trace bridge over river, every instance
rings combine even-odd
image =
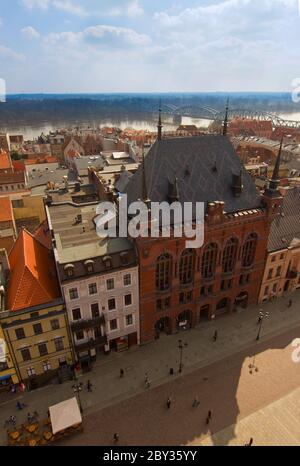
[[[189,105],[177,106],[170,104],[162,104],[162,110],[163,114],[173,116],[173,122],[180,125],[183,117],[188,117],[198,119],[217,121],[223,121],[225,117],[225,111],[220,111],[208,106]],[[229,120],[239,117],[240,118],[263,120],[271,121],[274,128],[278,126],[296,129],[300,129],[300,121],[285,119],[273,113],[262,111],[258,111],[246,109],[230,108],[228,112],[228,116]]]

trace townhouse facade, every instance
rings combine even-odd
[[[0,313],[0,323],[6,344],[16,372],[13,382],[25,383],[28,389],[33,389],[55,377],[60,378],[67,371],[71,378],[71,370],[74,360],[65,306],[61,296],[56,274],[53,253],[26,230],[22,230],[8,257],[8,279],[7,283],[4,308]]]
[[[4,331],[0,322],[0,392],[9,390],[11,386],[18,383],[19,381],[12,357],[10,353],[9,347],[6,341]],[[7,253],[5,250],[0,248],[0,314],[5,311],[5,291],[9,268]]]
[[[83,203],[79,205],[68,203],[57,203],[47,200],[46,213],[52,238],[58,276],[65,301],[75,350],[76,359],[83,370],[88,369],[96,358],[112,350],[121,351],[140,343],[139,330],[139,295],[138,268],[137,259],[133,243],[126,238],[101,238],[97,235],[95,219],[98,202]]]

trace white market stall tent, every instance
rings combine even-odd
[[[82,423],[82,418],[78,404],[77,400],[75,397],[64,401],[50,407],[49,408],[50,417],[52,428],[53,435],[54,435],[69,428]]]

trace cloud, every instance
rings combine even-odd
[[[89,38],[89,37],[98,39],[103,40],[109,40],[109,38],[116,38],[125,43],[131,45],[141,46],[149,44],[151,42],[150,37],[144,34],[140,34],[132,29],[112,26],[102,25],[92,26],[86,29],[84,32],[85,37]]]
[[[127,8],[127,12],[128,16],[133,17],[135,17],[140,16],[144,14],[144,10],[139,1],[140,0],[133,0],[128,4]]]
[[[40,35],[38,31],[36,30],[31,26],[28,26],[21,29],[22,34],[26,37],[30,39],[36,39],[40,37]]]
[[[107,10],[103,9],[98,11],[87,7],[84,8],[78,4],[74,4],[72,0],[22,0],[23,5],[28,9],[39,8],[43,10],[47,10],[50,6],[51,7],[64,12],[81,17],[92,16],[96,15],[99,16],[110,16],[115,17],[125,15],[123,16],[136,17],[144,15],[144,10],[139,0],[122,1],[122,5],[114,6]]]
[[[105,25],[97,25],[95,26],[91,26],[82,31],[76,32],[68,31],[57,33],[50,33],[45,39],[45,43],[52,45],[59,44],[65,44],[71,46],[86,46],[87,44],[94,48],[102,45],[115,47],[126,46],[143,46],[148,45],[151,41],[150,37],[144,34],[138,34],[134,29],[113,26]]]
[[[49,7],[53,7],[58,10],[66,12],[74,15],[83,17],[89,14],[80,6],[74,3],[70,0],[22,0],[23,5],[28,9],[39,8],[46,11]]]
[[[67,0],[53,0],[52,5],[59,10],[61,10],[71,14],[83,17],[88,15],[88,14],[81,6],[73,4],[71,1]]]
[[[285,14],[289,9],[289,13],[296,12],[297,4],[297,0],[224,0],[204,6],[198,6],[194,8],[185,8],[175,15],[167,11],[157,12],[154,15],[154,19],[166,27],[179,27],[188,24],[195,24],[199,22],[207,23],[212,21],[216,24],[221,18],[224,22],[224,18],[234,18],[237,16],[255,21],[259,20],[267,15],[271,18],[278,17]]]
[[[30,9],[37,8],[35,7],[39,8],[44,9],[44,10],[48,8],[50,1],[51,0],[22,0],[22,2],[26,8]]]
[[[14,51],[6,46],[0,45],[0,57],[6,59],[11,59],[17,61],[23,61],[25,60],[25,56]]]

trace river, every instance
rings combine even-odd
[[[143,130],[156,131],[157,122],[151,118],[147,119],[144,117],[140,118],[126,118],[115,119],[83,120],[73,120],[52,122],[44,121],[34,125],[25,123],[16,125],[2,126],[0,131],[7,132],[10,134],[22,134],[25,140],[32,140],[38,137],[42,133],[47,134],[52,131],[59,129],[74,127],[78,126],[86,128],[88,127],[97,128],[105,126],[115,126],[120,128],[123,130],[126,128],[133,128],[139,130]],[[211,122],[211,120],[207,120],[187,117],[182,117],[182,124],[191,125],[195,125],[198,127],[207,128]],[[176,130],[179,124],[175,124],[172,117],[164,116],[163,124],[166,130]],[[300,121],[300,112],[295,113],[281,114],[279,116],[285,119],[291,120]]]

